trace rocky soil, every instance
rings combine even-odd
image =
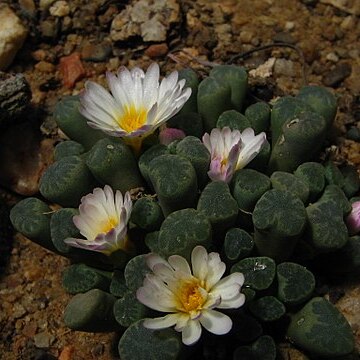
[[[347,162],[360,168],[360,2],[356,0],[227,0],[220,1],[198,0],[135,0],[131,1],[99,0],[18,0],[2,0],[0,6],[0,71],[0,135],[0,194],[9,207],[23,197],[37,193],[39,177],[52,160],[52,149],[64,136],[57,128],[52,115],[55,104],[64,95],[80,93],[87,78],[103,83],[106,70],[115,71],[120,65],[145,67],[153,61],[159,62],[164,72],[190,66],[203,75],[216,63],[233,63],[246,66],[250,75],[250,90],[253,96],[267,100],[287,94],[294,94],[305,83],[327,86],[338,98],[339,110],[332,136],[324,155],[340,163]],[[47,252],[16,233],[11,248],[9,231],[5,231],[0,238],[0,359],[108,360],[117,358],[117,337],[113,334],[97,334],[74,332],[64,327],[62,313],[70,297],[61,287],[61,271],[69,264],[67,260]],[[349,285],[323,285],[323,290],[342,311],[352,325],[360,350],[360,293],[359,282]],[[296,355],[289,353],[287,359],[296,359]]]

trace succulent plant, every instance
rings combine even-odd
[[[336,98],[326,89],[315,86],[304,86],[295,97],[285,96],[270,104],[252,101],[247,95],[247,74],[244,68],[232,65],[215,66],[207,77],[200,79],[192,69],[174,72],[159,82],[159,67],[154,63],[146,72],[138,68],[120,70],[117,75],[108,74],[109,91],[89,81],[83,95],[63,98],[57,105],[55,115],[59,127],[70,139],[56,145],[54,163],[45,170],[40,182],[41,199],[33,197],[21,200],[11,211],[11,221],[16,229],[40,245],[70,259],[72,263],[63,273],[63,286],[73,297],[65,309],[64,320],[68,327],[81,331],[120,331],[121,335],[118,348],[121,360],[212,358],[214,352],[224,359],[276,360],[278,343],[289,340],[310,356],[345,357],[353,352],[354,343],[349,324],[329,302],[317,296],[315,285],[318,273],[340,275],[360,270],[359,216],[358,211],[360,179],[352,166],[339,167],[333,162],[320,163],[318,155],[336,114]]]

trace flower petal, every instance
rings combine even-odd
[[[213,252],[208,255],[208,272],[206,278],[206,286],[208,291],[219,281],[225,272],[226,268],[226,264],[222,262],[218,253]]]
[[[189,320],[186,326],[183,328],[182,333],[182,342],[186,345],[192,345],[197,342],[200,338],[202,331],[201,326],[198,320]]]
[[[203,311],[199,320],[202,326],[210,332],[217,335],[222,335],[227,333],[231,330],[232,326],[232,321],[229,316],[214,310],[203,310]]]
[[[148,286],[144,286],[137,289],[136,296],[139,302],[154,310],[162,312],[176,312],[176,306],[166,299],[164,297],[162,293],[154,290]]]
[[[168,258],[168,261],[171,266],[172,266],[175,271],[177,271],[182,272],[191,276],[191,270],[189,265],[185,258],[181,257],[183,256],[175,255],[173,255]]]
[[[235,272],[220,280],[211,290],[212,293],[221,293],[222,290],[234,284],[238,284],[238,285],[242,286],[244,282],[244,275],[239,272]]]
[[[207,264],[208,262],[208,254],[206,250],[203,246],[196,246],[193,250],[191,255],[191,259],[193,274],[196,277],[201,280],[205,280],[208,270]]]
[[[143,326],[149,329],[164,329],[172,326],[176,324],[178,320],[179,316],[179,315],[175,313],[176,314],[169,314],[163,317],[156,318],[152,319],[145,319],[143,323]]]
[[[240,293],[237,294],[237,295],[230,299],[224,300],[222,299],[220,303],[217,307],[217,308],[222,309],[236,309],[240,307],[244,304],[246,299],[244,294]]]

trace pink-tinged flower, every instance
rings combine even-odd
[[[242,133],[238,130],[231,130],[228,126],[221,129],[216,128],[212,129],[211,134],[205,133],[202,140],[205,146],[211,154],[211,158],[210,169],[208,173],[209,178],[214,181],[223,181],[228,183],[231,179],[235,171],[245,167],[250,161],[252,161],[261,150],[266,141],[266,134],[263,132],[255,136],[254,130],[251,128],[246,128]]]
[[[142,287],[137,290],[137,299],[146,306],[157,311],[170,313],[162,317],[151,319],[145,319],[143,325],[150,329],[162,329],[175,326],[175,330],[182,333],[182,342],[187,345],[191,345],[198,341],[202,332],[202,326],[211,333],[221,335],[228,333],[232,327],[232,320],[226,315],[213,309],[233,309],[241,307],[245,301],[245,295],[240,292],[242,286],[244,282],[244,277],[242,273],[236,272],[222,279],[226,266],[221,260],[218,253],[213,252],[208,254],[205,248],[200,245],[193,249],[191,257],[192,269],[184,258],[178,255],[171,255],[167,261],[155,254],[148,255],[147,264],[153,273],[147,274]]]
[[[111,93],[101,86],[89,80],[85,85],[85,90],[81,98],[80,113],[89,120],[88,124],[92,127],[101,130],[110,136],[121,137],[129,144],[137,148],[142,145],[140,139],[147,136],[179,111],[191,95],[191,88],[184,88],[185,79],[178,81],[178,72],[174,71],[169,76],[164,78],[159,83],[160,72],[158,64],[152,63],[145,74],[142,69],[136,67],[130,71],[126,67],[121,67],[116,75],[107,72],[107,80]]]
[[[184,138],[185,138],[186,134],[181,129],[173,128],[166,128],[162,130],[161,130],[159,134],[159,139],[160,143],[164,145],[168,145],[175,140],[180,140]]]
[[[127,226],[132,208],[132,204],[129,192],[126,192],[124,198],[119,190],[116,191],[115,196],[111,187],[107,185],[103,189],[99,188],[95,188],[93,192],[83,197],[79,209],[79,215],[73,216],[73,222],[80,232],[86,239],[68,238],[64,242],[74,247],[100,252],[109,255],[113,252],[120,249],[128,251]]]
[[[347,225],[350,235],[354,235],[360,232],[360,201],[355,201],[357,202],[352,203],[352,210],[350,214],[348,216],[346,220]]]

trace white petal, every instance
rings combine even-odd
[[[161,312],[175,312],[176,308],[175,304],[169,303],[164,298],[161,293],[152,290],[151,288],[143,286],[138,289],[136,293],[136,298],[137,296],[138,301],[150,308]]]
[[[150,109],[155,103],[157,99],[157,96],[159,84],[159,80],[160,72],[158,64],[154,63],[152,63],[149,67],[147,71],[144,79],[143,88],[143,99],[145,108]]]
[[[202,141],[204,145],[211,154],[211,148],[210,135],[207,133],[205,133],[202,138]]]
[[[219,295],[224,300],[230,299],[234,297],[238,294],[240,293],[241,286],[240,285],[236,283],[232,283],[232,284],[228,286],[224,286],[218,287],[211,291],[212,294]]]
[[[163,317],[151,319],[145,319],[143,323],[143,326],[149,329],[164,329],[172,326],[176,324],[180,315],[176,313],[172,314],[169,314]]]
[[[201,333],[202,331],[201,326],[198,320],[189,320],[186,326],[183,328],[182,333],[182,342],[186,345],[191,345],[195,343],[200,339]]]
[[[243,273],[235,272],[220,280],[211,290],[212,293],[217,293],[221,294],[221,291],[234,284],[238,284],[238,285],[242,286],[244,282],[244,277]]]
[[[209,254],[208,259],[208,272],[206,278],[206,286],[208,291],[219,281],[225,272],[226,268],[226,264],[222,262],[218,253],[213,252]]]
[[[217,307],[217,308],[222,309],[236,309],[242,306],[245,302],[245,295],[241,293],[239,293],[239,294],[232,298],[227,300],[221,300],[220,304]]]
[[[245,129],[242,134],[242,138],[243,146],[240,152],[239,158],[237,164],[236,169],[240,169],[246,166],[249,162],[253,160],[260,151],[266,142],[266,136],[264,132],[252,137],[250,134],[254,134],[254,131],[249,128]],[[246,133],[244,132],[248,130]]]
[[[175,275],[174,271],[168,266],[164,264],[160,263],[157,264],[152,267],[152,270],[156,276],[158,276],[163,282],[167,283],[170,289],[172,289],[171,283],[174,282],[174,283],[177,281]]]
[[[220,295],[216,295],[212,293],[210,293],[207,295],[207,299],[206,301],[203,305],[203,308],[206,309],[212,309],[216,307],[218,307],[222,300]]]
[[[208,258],[208,254],[206,250],[203,246],[196,246],[193,250],[191,255],[191,259],[193,274],[196,277],[201,280],[205,280],[205,279],[207,275],[208,268],[207,267]]]
[[[134,102],[136,98],[135,89],[133,79],[129,70],[125,67],[121,67],[118,72],[118,77],[120,81],[122,87],[126,92],[125,91],[127,98],[127,105],[134,105]]]
[[[106,76],[108,85],[116,103],[122,110],[128,101],[128,98],[125,91],[124,90],[118,77],[113,74],[107,71]]]
[[[214,310],[203,310],[201,316],[199,320],[202,326],[210,332],[217,335],[221,335],[226,334],[231,330],[232,326],[232,320],[226,315]]]
[[[168,261],[171,266],[172,266],[175,271],[179,271],[188,274],[190,277],[191,275],[191,270],[189,265],[187,261],[181,256],[177,255],[173,255],[168,258]]]
[[[190,319],[190,318],[189,314],[180,312],[178,313],[178,317],[175,328],[176,331],[182,331],[187,324]]]
[[[148,267],[152,270],[156,264],[163,264],[170,268],[171,270],[171,266],[168,263],[168,262],[158,255],[153,253],[149,253],[151,254],[146,255],[146,262]]]

